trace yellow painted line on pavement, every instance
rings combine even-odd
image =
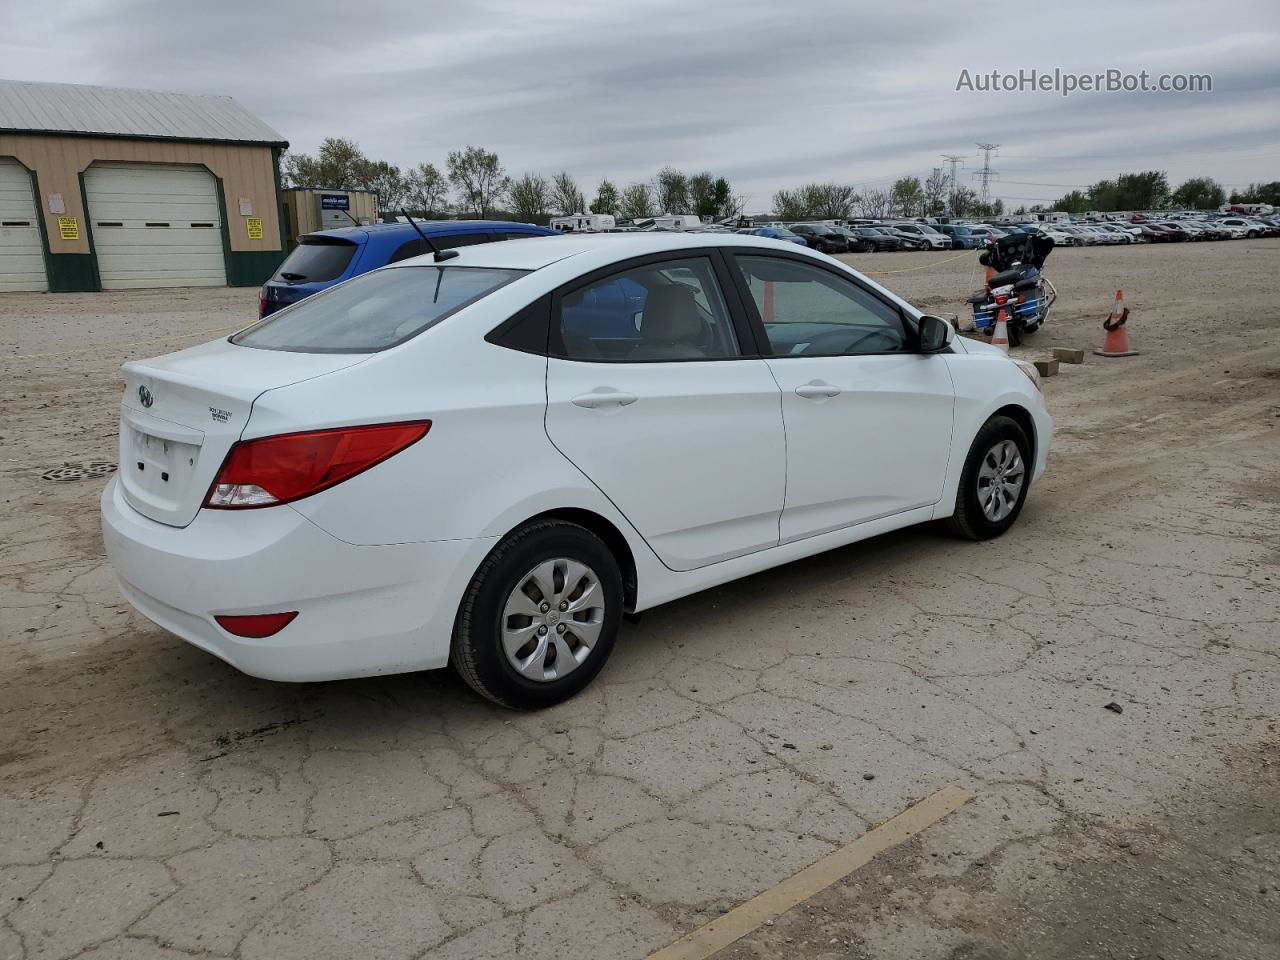
[[[885,851],[906,841],[951,813],[973,798],[973,794],[959,787],[949,786],[924,799],[840,849],[815,862],[771,889],[742,904],[651,955],[647,960],[706,960],[723,949],[857,870]]]
[[[120,344],[100,344],[68,351],[30,354],[20,354],[8,356],[0,356],[0,361],[14,362],[23,360],[46,359],[72,356],[83,353],[99,351],[117,351],[132,347],[168,342],[202,336],[210,336],[242,329],[250,324],[240,323],[235,325],[137,341],[133,341]]]
[[[866,276],[889,276],[919,270],[928,269],[959,259],[967,257],[971,251],[967,251],[938,261],[897,270],[876,272],[860,271]]]

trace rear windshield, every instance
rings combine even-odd
[[[356,250],[356,244],[349,240],[335,238],[303,237],[296,248],[288,255],[271,279],[288,283],[303,283],[334,280],[346,270]]]
[[[231,342],[250,347],[297,352],[328,353],[364,353],[380,351],[406,341],[459,310],[524,274],[528,271],[472,267],[410,266],[378,270],[352,279],[306,299],[271,316],[231,338]]]

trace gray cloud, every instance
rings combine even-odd
[[[328,135],[351,136],[371,155],[402,165],[443,160],[447,151],[472,142],[497,150],[510,171],[569,169],[591,186],[603,175],[624,183],[648,178],[663,164],[722,172],[750,197],[751,209],[767,209],[774,190],[813,178],[882,184],[905,172],[925,176],[943,152],[975,156],[978,139],[1001,143],[999,194],[1012,199],[1060,196],[1059,184],[1088,183],[1127,169],[1166,169],[1174,181],[1206,173],[1231,185],[1278,176],[1280,75],[1275,66],[1280,17],[1273,0],[1241,0],[1207,9],[1190,0],[1153,5],[1085,0],[1053,9],[1024,3],[867,5],[835,0],[690,5],[682,0],[587,4],[567,0],[367,3],[140,0],[86,0],[59,3],[11,0],[0,9],[0,72],[12,77],[233,95],[307,152]],[[959,71],[1055,67],[1082,72],[1119,69],[1213,74],[1214,92],[1206,95],[956,93]]]

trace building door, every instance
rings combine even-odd
[[[48,289],[45,260],[38,221],[39,212],[33,194],[30,174],[25,167],[13,160],[0,158],[0,291],[31,291],[42,292]]]
[[[221,218],[215,179],[206,169],[196,167],[114,163],[96,163],[84,172],[84,184],[102,288],[109,289],[185,286],[219,286],[227,284]]]

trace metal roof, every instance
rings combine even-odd
[[[191,141],[228,141],[288,146],[283,137],[229,97],[185,94],[70,84],[0,80],[0,131],[167,139]]]

